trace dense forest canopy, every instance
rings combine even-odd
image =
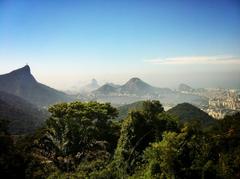
[[[127,117],[121,120],[117,120],[118,114],[118,110],[108,103],[88,102],[77,102],[55,104],[49,108],[50,115],[41,128],[37,130],[32,134],[17,136],[13,136],[8,133],[8,121],[1,118],[0,125],[0,178],[37,178],[240,178],[240,112],[213,123],[208,123],[203,125],[201,121],[194,119],[179,122],[179,117],[175,115],[165,112],[160,101],[143,101],[140,109],[136,108],[129,112]]]

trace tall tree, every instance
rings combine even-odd
[[[132,173],[135,166],[137,162],[141,161],[141,155],[146,147],[149,146],[150,143],[161,139],[163,131],[168,130],[174,130],[177,128],[177,124],[175,120],[170,117],[169,115],[165,114],[162,106],[159,101],[145,101],[143,105],[143,109],[139,111],[132,111],[127,118],[123,121],[122,125],[121,132],[117,147],[115,153],[114,159],[116,165],[120,166],[124,170],[121,172],[126,172],[130,174]]]
[[[57,104],[49,108],[49,111],[51,114],[50,118],[46,121],[46,132],[44,136],[40,139],[40,144],[47,150],[46,152],[50,153],[54,162],[62,169],[67,171],[72,170],[74,165],[77,161],[81,161],[86,155],[87,151],[91,150],[99,141],[103,141],[110,142],[110,140],[117,140],[115,134],[112,129],[113,124],[110,119],[114,119],[117,115],[117,110],[108,103],[103,103],[91,102],[87,103],[81,102],[74,102],[70,103],[65,103]]]

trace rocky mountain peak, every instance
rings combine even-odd
[[[23,74],[30,75],[31,74],[31,70],[29,65],[25,65],[24,67],[17,69],[11,72],[12,73],[19,74]]]
[[[134,77],[132,78],[127,82],[129,82],[134,83],[143,81],[139,78],[135,77]]]
[[[71,98],[63,93],[47,86],[37,82],[37,81],[31,73],[31,70],[28,64],[23,67],[15,70],[11,72],[6,74],[0,75],[0,91],[7,92],[7,93],[15,95],[29,102],[38,106],[47,106],[54,103],[62,101],[67,101],[71,100]]]

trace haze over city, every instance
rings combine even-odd
[[[97,79],[100,83],[111,82],[122,84],[132,77],[138,77],[155,86],[175,88],[180,83],[186,83],[195,87],[215,87],[236,88],[240,86],[240,14],[239,1],[185,1],[181,2],[177,1],[87,1],[47,1],[43,4],[39,1],[8,1],[2,0],[0,4],[0,65],[0,75],[23,66],[27,63],[31,66],[31,70],[37,80],[58,89],[69,89],[74,86],[85,84],[93,78]]]

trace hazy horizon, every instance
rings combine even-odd
[[[80,2],[70,1],[47,1],[43,3],[39,1],[2,1],[0,3],[0,75],[21,67],[28,63],[32,69],[32,73],[38,81],[60,90],[67,90],[74,86],[87,84],[93,77],[101,83],[110,82],[122,84],[133,77],[138,77],[154,86],[175,88],[181,83],[185,83],[195,87],[213,87],[240,88],[240,8],[240,4],[238,0],[210,1],[146,1],[103,1]]]

